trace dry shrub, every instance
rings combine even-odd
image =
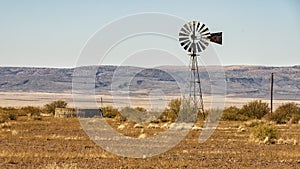
[[[167,108],[165,108],[165,109],[159,118],[161,121],[165,122],[169,121],[173,121],[174,122],[177,118],[180,111],[181,101],[181,99],[179,98],[175,98],[177,99],[172,99],[168,104]]]
[[[47,113],[49,113],[54,115],[56,107],[57,108],[66,108],[66,107],[68,103],[62,100],[57,100],[59,101],[54,101],[48,104],[44,105],[44,111]]]
[[[11,120],[17,120],[17,113],[15,112],[8,112],[8,118]]]
[[[208,111],[206,112],[208,113],[207,116],[207,120],[210,122],[215,122],[219,121],[222,116],[222,109],[217,108],[213,108]]]
[[[242,114],[240,109],[235,106],[232,106],[228,107],[223,110],[222,119],[222,120],[235,121],[244,121],[248,120],[248,117]]]
[[[163,111],[159,118],[162,122],[169,122],[167,121],[175,122],[173,121],[182,122],[194,122],[201,116],[197,116],[201,113],[201,110],[194,105],[192,100],[188,98],[187,99],[175,98],[177,99],[172,99],[168,104],[167,108]],[[209,112],[204,112],[206,113],[201,114],[205,117],[203,114],[207,114]]]
[[[265,116],[266,119],[269,120],[276,122],[278,124],[284,124],[289,122],[290,123],[297,124],[300,119],[300,108],[296,103],[290,102],[292,103],[287,103],[283,104],[276,109],[274,113],[270,113]]]
[[[148,111],[145,109],[141,107],[134,108],[126,107],[120,111],[122,117],[123,115],[126,120],[130,120],[136,122],[148,122],[159,123],[160,121],[161,120],[157,118],[161,115],[161,112],[152,111]]]
[[[18,114],[18,109],[11,107],[1,107],[0,110],[0,123],[3,123],[8,121],[9,120],[17,120]]]
[[[27,107],[22,107],[20,110],[20,111],[22,115],[35,116],[40,116],[40,114],[42,111],[40,108],[31,106],[25,106]]]
[[[123,108],[121,111],[121,115],[127,119],[135,122],[142,122],[146,120],[146,115],[145,111],[139,111],[139,109],[127,107]]]
[[[240,109],[235,106],[231,106],[225,109],[224,109],[222,117],[223,120],[236,121],[246,121],[252,119],[260,119],[267,114],[270,110],[267,103],[264,103],[260,100],[256,100],[251,102],[250,102],[245,105]]]
[[[114,108],[111,106],[107,106],[102,108],[104,115],[104,117],[109,118],[115,118],[115,117],[120,115],[119,111],[117,110],[119,109]]]
[[[268,103],[264,103],[260,100],[257,100],[250,102],[242,107],[240,111],[241,114],[247,117],[249,117],[249,119],[260,119],[268,113],[269,113],[270,110],[268,106]]]
[[[204,116],[198,116],[201,112],[201,110],[194,104],[193,100],[189,99],[182,99],[181,111],[177,120],[179,122],[195,122],[197,119],[202,120],[206,117],[205,116],[204,114],[208,115],[207,114],[211,112],[204,112],[202,115]],[[203,117],[203,119],[200,119],[200,117]]]
[[[277,137],[278,132],[277,129],[272,126],[269,126],[264,124],[260,124],[258,125],[253,127],[250,131],[251,131],[251,135],[250,136],[252,140],[260,141],[264,141],[266,138],[267,137],[268,137],[270,141],[271,140],[276,139]]]
[[[145,108],[141,107],[140,107],[133,108],[137,111],[142,112],[147,112],[147,110]]]

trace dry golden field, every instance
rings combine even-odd
[[[210,138],[203,144],[198,143],[198,139],[200,131],[190,131],[186,138],[173,148],[165,153],[155,156],[143,159],[122,157],[115,155],[103,150],[92,141],[88,137],[83,130],[77,118],[64,118],[44,117],[40,120],[34,120],[22,115],[16,121],[12,120],[7,123],[2,124],[0,130],[0,168],[102,168],[300,168],[300,124],[286,125],[275,125],[279,132],[280,137],[286,140],[293,138],[298,143],[268,144],[260,144],[248,141],[250,133],[249,128],[245,126],[245,122],[237,122],[221,121],[218,127]],[[127,127],[120,132],[133,137],[138,137],[142,129],[133,127],[134,122],[120,122],[113,119],[104,119],[116,129],[123,123],[127,123]],[[147,135],[152,135],[163,131],[161,128],[149,129],[145,127],[143,132]],[[245,132],[238,131],[239,126],[244,126]],[[201,126],[203,122],[197,122],[196,125]]]

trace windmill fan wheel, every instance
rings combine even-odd
[[[189,52],[198,53],[203,51],[208,47],[210,40],[211,35],[208,28],[202,23],[197,21],[193,21],[184,25],[181,29],[179,33],[179,40],[180,44],[185,50]]]

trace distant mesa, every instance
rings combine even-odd
[[[247,66],[225,66],[224,68],[227,85],[227,94],[231,96],[242,97],[268,98],[269,94],[270,73],[274,72],[274,94],[277,99],[300,99],[300,98],[290,98],[293,97],[299,97],[300,79],[300,68],[299,64],[294,66],[286,67]],[[188,68],[181,66],[163,66],[162,69],[146,68],[123,66],[119,67],[115,66],[90,66],[83,69],[95,69],[95,76],[96,74],[95,84],[96,92],[101,93],[109,93],[113,80],[120,80],[116,82],[118,91],[128,89],[132,91],[157,88],[163,90],[164,94],[169,95],[181,95],[175,91],[178,91],[178,86],[176,81],[172,75],[176,75],[184,79]],[[72,77],[74,69],[70,68],[39,68],[17,67],[0,67],[0,91],[4,92],[21,91],[61,93],[62,92],[71,93],[72,89]],[[211,82],[209,78],[210,76],[206,69],[217,69],[211,65],[207,67],[200,67],[201,82],[203,86],[203,91],[204,95],[211,94]],[[122,78],[113,78],[115,71],[121,72]],[[134,76],[126,74],[128,71],[137,73]],[[132,81],[127,82],[121,80],[123,79],[132,79]]]

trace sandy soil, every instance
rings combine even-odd
[[[282,144],[260,144],[249,142],[249,127],[243,132],[238,132],[238,127],[245,122],[229,122],[221,121],[218,127],[211,137],[204,143],[200,144],[198,141],[200,131],[190,131],[188,135],[177,145],[164,153],[148,158],[131,158],[118,156],[102,149],[98,145],[91,141],[82,128],[77,118],[63,118],[43,117],[42,120],[33,120],[26,117],[20,117],[15,121],[11,121],[4,127],[0,128],[0,168],[47,168],[108,168],[151,168],[155,169],[166,168],[267,168],[300,168],[300,145]],[[163,132],[163,129],[133,128],[134,123],[120,122],[110,119],[105,119],[112,127],[116,129],[124,123],[128,123],[125,128],[119,130],[122,134],[134,137],[138,137],[142,131],[147,135]],[[300,124],[295,125],[280,125],[276,126],[280,131],[282,138],[293,138],[300,142]],[[197,125],[201,126],[203,123],[197,121]]]

